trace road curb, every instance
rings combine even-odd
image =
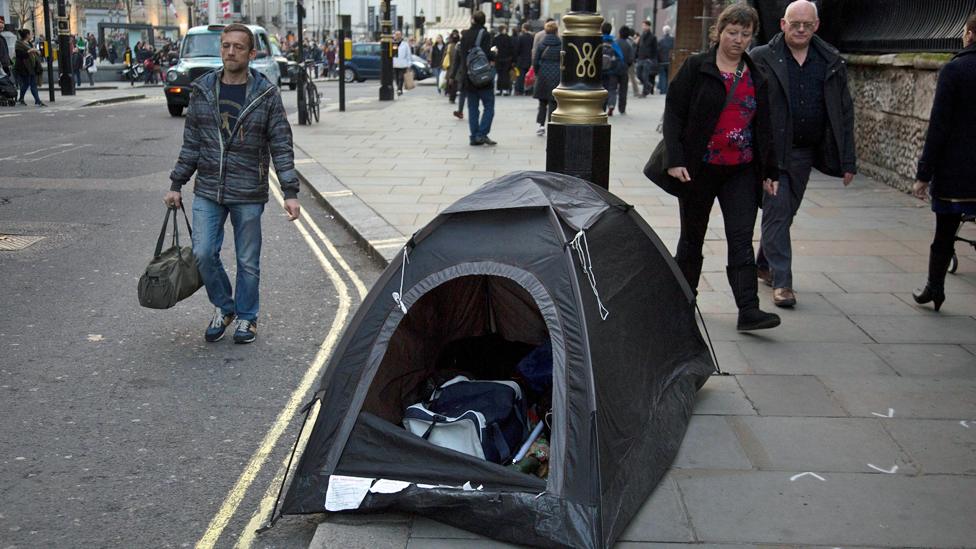
[[[402,234],[344,184],[325,167],[307,154],[297,143],[294,148],[296,169],[299,179],[307,185],[318,199],[343,226],[352,234],[357,242],[373,260],[385,268],[393,260],[408,237]]]
[[[113,104],[122,102],[138,100],[146,98],[146,95],[142,94],[135,95],[123,96],[98,100],[81,105],[86,107]]]

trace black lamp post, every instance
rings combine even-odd
[[[71,74],[72,70],[71,63],[71,42],[69,22],[66,7],[66,0],[57,0],[57,8],[58,12],[57,19],[59,54],[59,73],[60,71],[59,83],[62,95],[65,96],[75,95],[75,84]]]
[[[603,105],[608,95],[601,82],[602,63],[601,36],[602,17],[596,10],[597,0],[571,0],[571,11],[562,18],[564,24],[561,83],[553,92],[557,105],[547,132],[547,171],[567,174],[582,178],[607,189],[609,182],[610,143],[611,131]]]
[[[51,40],[52,29],[51,24],[51,12],[48,0],[43,0],[44,22],[44,29],[46,45],[46,54],[49,98],[49,102],[55,102],[54,80],[53,73],[53,44]]]
[[[193,27],[193,15],[195,0],[184,0],[186,5],[188,9],[188,29]]]
[[[393,77],[392,54],[392,26],[390,0],[381,0],[381,85],[379,91],[379,101],[390,101],[394,99]]]

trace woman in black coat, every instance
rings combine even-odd
[[[533,66],[536,77],[533,95],[539,102],[537,117],[537,135],[544,136],[546,125],[556,107],[556,102],[551,92],[559,85],[561,76],[560,66],[561,48],[561,41],[557,34],[558,25],[554,20],[545,24],[545,34],[536,49],[533,56]]]
[[[930,250],[927,284],[913,293],[914,300],[920,304],[932,302],[935,310],[939,310],[945,299],[944,284],[947,270],[954,253],[955,237],[964,215],[976,215],[976,165],[972,160],[976,145],[976,42],[976,12],[966,20],[963,32],[964,49],[942,68],[939,75],[925,143],[918,167],[913,192],[920,200],[930,193],[932,208],[936,215],[936,231]]]
[[[703,263],[702,250],[710,212],[716,197],[722,207],[728,251],[727,275],[739,310],[737,329],[744,331],[770,328],[780,325],[779,316],[759,310],[757,274],[752,238],[762,189],[775,195],[778,185],[778,169],[774,158],[766,81],[745,52],[759,24],[755,9],[743,4],[735,4],[726,8],[717,19],[713,48],[687,59],[672,83],[667,96],[663,128],[668,160],[668,174],[683,183],[679,198],[681,232],[675,259],[692,289],[696,291]]]

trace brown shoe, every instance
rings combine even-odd
[[[757,274],[758,278],[764,282],[768,286],[772,286],[773,281],[772,274],[771,270],[767,268],[757,267]]]
[[[786,308],[793,307],[796,303],[796,296],[792,289],[788,288],[775,288],[773,291],[773,302],[777,307]]]

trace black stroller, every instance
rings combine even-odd
[[[972,215],[964,215],[959,229],[956,234],[955,241],[964,242],[972,246],[975,251],[976,249],[976,240],[972,240],[961,237],[958,235],[959,231],[963,228],[965,223],[976,223],[976,216]],[[958,268],[958,258],[955,252],[950,261],[948,271],[950,273],[955,273]]]
[[[0,79],[0,105],[5,106],[15,106],[18,95],[18,90],[12,78],[8,75],[3,75]]]

